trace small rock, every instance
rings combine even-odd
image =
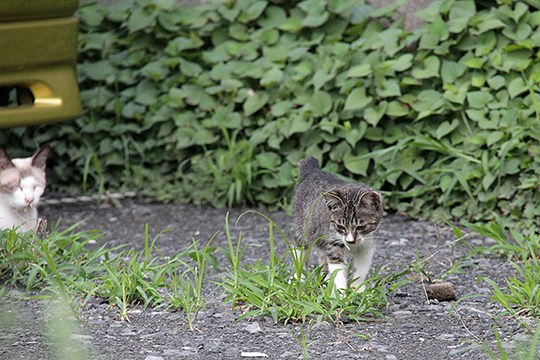
[[[410,295],[410,294],[406,292],[402,292],[402,291],[398,289],[398,290],[395,291],[394,296],[397,297],[409,297]]]
[[[160,356],[156,356],[150,355],[148,356],[146,356],[144,360],[164,360],[164,358]]]
[[[409,240],[405,238],[401,238],[398,240],[394,240],[390,242],[390,246],[406,246],[409,242]]]
[[[512,340],[520,342],[527,342],[530,338],[530,336],[524,333],[517,333],[512,336]]]
[[[384,357],[388,360],[395,360],[398,358],[394,355],[392,354],[388,354]]]
[[[333,325],[326,321],[322,321],[312,325],[311,330],[314,331],[326,331],[333,328]]]
[[[412,314],[412,312],[407,310],[397,310],[399,311],[394,311],[392,314],[396,317],[404,317],[411,316]]]
[[[242,352],[241,355],[241,357],[255,358],[258,357],[268,357],[268,355],[264,353],[260,352]]]
[[[439,282],[441,283],[436,283],[426,286],[426,293],[429,299],[435,299],[439,301],[447,301],[454,300],[458,297],[455,291],[454,286],[451,282]]]
[[[441,334],[436,338],[437,340],[448,341],[454,341],[455,339],[455,335],[453,334]]]
[[[247,332],[251,333],[251,334],[263,332],[258,322],[254,322],[247,325],[244,330]]]

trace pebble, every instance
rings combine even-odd
[[[376,342],[371,342],[370,344],[370,348],[378,352],[385,353],[386,353],[390,350],[388,350],[388,346],[386,346]]]
[[[454,341],[455,339],[455,335],[453,334],[441,334],[436,338],[437,340],[450,341]]]
[[[397,310],[399,311],[394,311],[392,314],[396,317],[407,317],[412,315],[412,312],[408,310]]]
[[[329,330],[333,328],[333,325],[326,321],[322,321],[312,325],[311,330],[314,331],[325,331]]]
[[[389,245],[392,246],[406,246],[409,242],[409,240],[405,238],[401,238],[398,240],[391,241]]]
[[[262,330],[258,322],[254,322],[249,324],[243,329],[247,332],[253,334],[262,332]]]
[[[241,357],[254,358],[264,357],[264,358],[268,357],[268,355],[264,353],[260,352],[242,352],[241,355]]]
[[[156,356],[150,355],[148,356],[146,356],[144,360],[164,360],[164,358],[160,356]]]
[[[475,344],[473,344],[465,347],[457,348],[453,349],[448,352],[448,356],[451,357],[465,353],[469,351],[477,349],[479,346]]]
[[[429,285],[425,288],[428,299],[434,299],[440,301],[447,301],[454,300],[458,297],[455,291],[454,286],[451,282],[441,282],[439,283],[434,283]]]
[[[121,335],[128,336],[134,336],[139,335],[142,331],[142,329],[127,329],[127,330],[122,332]]]

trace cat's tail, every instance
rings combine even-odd
[[[313,157],[309,156],[299,161],[298,165],[300,178],[307,176],[307,174],[313,170],[319,170],[320,168],[318,161]]]

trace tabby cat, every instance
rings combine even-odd
[[[351,287],[363,292],[363,286],[360,286],[365,280],[369,270],[374,252],[374,238],[373,234],[377,229],[383,214],[382,198],[379,193],[360,183],[356,184],[345,182],[334,175],[321,170],[316,159],[309,157],[299,162],[299,182],[295,190],[295,212],[293,230],[297,245],[301,248],[309,247],[313,242],[320,253],[319,263],[328,274],[335,274],[334,281],[334,289],[342,290],[348,287],[346,253],[352,253],[352,262]]]
[[[46,163],[50,148],[44,147],[31,157],[10,159],[5,149],[0,148],[0,229],[7,229],[16,228],[18,232],[25,232],[31,230],[36,230],[38,219],[37,206],[44,191],[46,186]]]

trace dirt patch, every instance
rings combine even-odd
[[[477,246],[485,244],[487,239],[470,237],[458,242],[450,228],[429,222],[415,221],[396,215],[385,216],[379,231],[374,267],[385,264],[384,271],[394,271],[418,259],[429,259],[424,270],[434,278],[440,277],[458,261],[462,261],[460,270],[444,278],[452,284],[460,302],[427,300],[425,279],[418,275],[414,282],[406,285],[390,296],[383,318],[361,323],[356,322],[332,324],[324,322],[309,327],[299,324],[276,324],[269,318],[237,321],[239,313],[224,301],[223,289],[211,281],[221,274],[215,271],[211,272],[205,289],[207,304],[195,324],[197,331],[189,331],[183,314],[179,312],[134,307],[129,312],[130,322],[120,320],[116,310],[98,301],[89,301],[81,310],[82,321],[76,322],[65,316],[71,330],[68,344],[55,344],[53,320],[49,300],[16,300],[10,295],[0,299],[2,321],[7,325],[0,335],[0,358],[45,359],[54,358],[52,350],[56,346],[81,347],[89,359],[234,359],[251,356],[266,357],[273,359],[296,359],[302,356],[301,337],[307,338],[309,357],[315,359],[428,359],[476,359],[487,358],[477,343],[494,344],[493,317],[502,309],[489,300],[489,287],[482,278],[487,276],[501,284],[512,270],[510,266],[500,259],[468,258],[466,244]],[[149,223],[150,237],[160,236],[156,245],[165,254],[174,255],[189,246],[193,238],[205,242],[215,234],[214,245],[226,248],[224,229],[226,211],[204,207],[140,203],[129,201],[118,207],[107,206],[97,209],[92,205],[45,206],[40,213],[51,222],[59,221],[62,227],[84,220],[79,229],[100,229],[103,233],[101,241],[110,245],[127,244],[138,250],[144,247],[144,225]],[[242,231],[247,247],[243,260],[249,262],[268,258],[268,222],[260,216],[247,213],[232,230]],[[514,318],[497,319],[500,334],[506,343],[519,336],[521,331]],[[264,212],[284,229],[288,229],[289,218],[284,212]],[[231,226],[244,209],[236,209],[230,213]],[[277,251],[284,252],[287,246],[278,241]],[[222,269],[227,263],[224,256],[218,254]]]

